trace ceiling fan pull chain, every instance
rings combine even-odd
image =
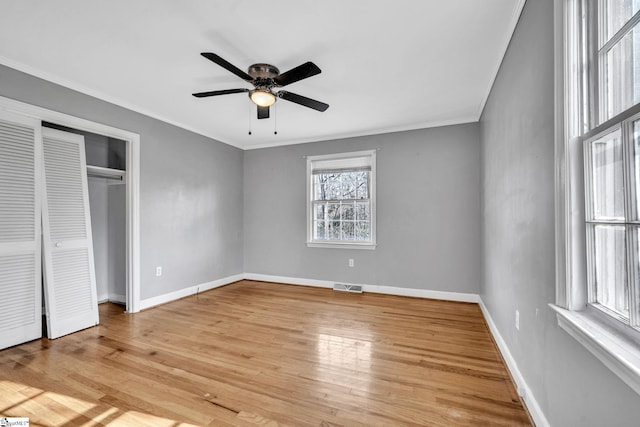
[[[251,117],[253,112],[252,110],[253,110],[251,106],[250,105],[249,112],[249,128],[248,135],[252,135],[252,131],[251,129],[252,125],[252,121]]]
[[[278,134],[277,129],[277,107],[274,103],[273,107],[274,111],[274,135],[276,135]]]

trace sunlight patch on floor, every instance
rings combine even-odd
[[[124,411],[108,405],[91,403],[86,401],[62,394],[44,390],[11,381],[0,381],[0,416],[9,417],[28,417],[32,426],[62,426],[70,423],[88,426],[96,425],[113,426],[183,427],[193,426],[192,424],[184,423],[135,411]]]

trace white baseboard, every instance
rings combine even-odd
[[[378,293],[401,296],[405,296],[434,299],[452,301],[477,303],[480,297],[476,294],[450,292],[388,286],[384,286],[360,284],[355,284],[363,286],[363,292]],[[280,283],[327,288],[333,288],[335,281],[297,278],[250,273],[245,273],[244,278],[248,280],[253,280]]]
[[[550,425],[545,416],[541,408],[519,369],[516,362],[511,353],[506,343],[500,333],[487,308],[481,298],[479,298],[479,304],[486,321],[489,327],[490,331],[509,370],[516,384],[517,392],[525,403],[530,414],[537,427],[549,427]]]
[[[333,281],[290,277],[249,273],[235,275],[198,285],[193,286],[169,293],[143,300],[140,303],[140,310],[145,309],[169,302],[244,279],[269,282],[316,287],[329,288],[333,288],[335,282]],[[365,292],[379,293],[392,295],[416,297],[461,302],[472,302],[476,303],[480,300],[477,294],[450,292],[389,286],[367,285],[362,285]],[[107,299],[120,302],[116,299],[111,299],[113,295],[109,295]],[[126,300],[124,296],[118,296],[123,302]]]
[[[334,282],[323,280],[309,279],[288,277],[271,275],[260,274],[250,273],[244,273],[244,279],[250,280],[279,283],[284,284],[289,284],[296,285],[317,287],[328,288],[333,288]]]
[[[232,283],[243,279],[245,275],[241,274],[230,276],[179,290],[140,301],[140,309],[142,310],[183,298],[192,295]]]
[[[477,303],[480,297],[476,294],[442,291],[407,288],[388,286],[364,285],[364,291],[368,292],[404,296],[441,300],[461,302],[470,302]]]

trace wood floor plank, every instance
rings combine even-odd
[[[478,425],[519,426],[532,425],[487,328],[478,305],[375,294],[346,294],[324,289],[249,281],[242,281],[132,315],[124,313],[119,305],[105,304],[100,306],[101,325],[51,341],[43,339],[0,351],[0,416],[30,416],[33,425],[268,426],[474,426]]]

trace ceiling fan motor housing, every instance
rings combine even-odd
[[[261,63],[251,65],[248,69],[248,74],[253,77],[257,79],[272,79],[279,75],[279,69],[273,65]]]

